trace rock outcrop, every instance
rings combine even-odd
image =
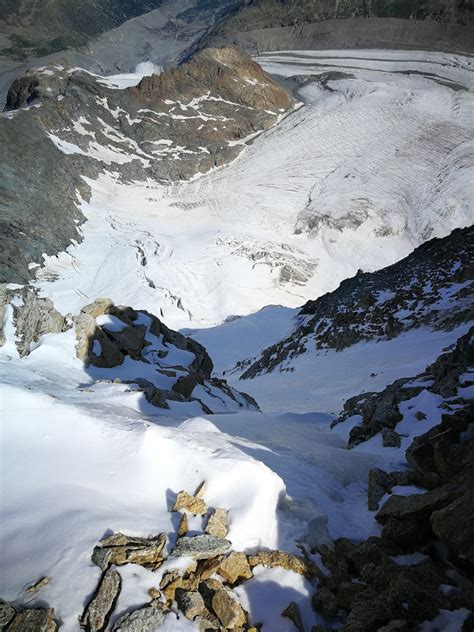
[[[5,284],[0,284],[0,347],[6,343],[5,326],[8,320],[7,309],[12,309],[11,321],[15,334],[15,346],[21,358],[28,355],[41,336],[50,333],[59,333],[71,327],[66,318],[56,310],[50,298],[40,297],[36,290],[28,286],[17,289],[9,289]]]
[[[76,337],[76,354],[94,378],[128,383],[131,389],[142,392],[149,404],[168,410],[171,402],[182,403],[196,402],[205,414],[220,410],[233,409],[258,410],[258,405],[253,398],[230,387],[225,381],[212,377],[213,366],[212,361],[204,347],[192,339],[170,329],[153,314],[123,306],[115,306],[109,299],[99,298],[93,303],[85,306],[73,319]],[[183,491],[177,500],[174,510],[186,509],[195,513],[205,514],[208,507],[197,491],[195,498]]]

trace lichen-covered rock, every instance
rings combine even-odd
[[[175,597],[178,607],[187,619],[193,620],[202,614],[205,609],[204,601],[201,595],[198,591],[191,591],[181,588],[176,589]]]
[[[180,538],[171,554],[173,556],[183,556],[190,557],[194,559],[205,559],[214,557],[225,554],[231,548],[231,542],[225,539],[215,537],[207,534],[193,536],[187,536]]]
[[[6,630],[7,626],[13,619],[16,613],[15,609],[10,605],[6,603],[0,603],[0,631]]]
[[[54,609],[32,608],[28,608],[17,612],[15,617],[8,627],[8,632],[54,632],[58,629],[58,625],[55,619]]]
[[[124,615],[117,620],[113,628],[113,632],[155,632],[156,628],[163,623],[165,617],[161,603],[153,602]]]
[[[100,632],[105,629],[119,595],[121,588],[121,578],[118,572],[114,568],[110,568],[105,571],[100,580],[96,592],[86,607],[79,624],[89,632]]]
[[[221,508],[217,508],[213,510],[213,511],[208,520],[205,528],[205,532],[211,535],[221,538],[225,538],[227,535],[229,530],[228,527],[228,513],[226,509]]]
[[[242,552],[237,552],[233,551],[221,561],[217,571],[229,584],[234,584],[241,579],[250,579],[253,575],[252,570],[248,561],[246,554]]]

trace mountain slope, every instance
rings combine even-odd
[[[4,192],[2,208],[2,231],[4,242],[1,265],[1,279],[9,281],[23,281],[29,277],[28,264],[40,262],[42,253],[54,254],[79,236],[76,225],[83,217],[78,208],[78,201],[88,197],[90,189],[83,180],[84,176],[95,179],[103,172],[111,173],[123,181],[170,181],[190,178],[235,159],[243,149],[245,138],[267,129],[295,107],[295,101],[247,56],[233,49],[211,49],[203,52],[189,63],[167,73],[143,78],[125,76],[125,87],[119,90],[113,79],[103,80],[98,76],[59,64],[33,71],[13,83],[7,98],[6,112],[0,119],[0,134],[5,155],[1,186]]]
[[[471,6],[462,0],[424,0],[364,2],[360,0],[347,0],[335,3],[327,0],[248,0],[215,25],[192,47],[236,45],[252,53],[264,51],[281,50],[360,48],[408,48],[472,52],[472,41],[474,14]]]
[[[63,312],[77,312],[88,299],[109,295],[117,304],[138,305],[164,317],[174,328],[212,326],[231,316],[249,314],[270,303],[294,307],[336,288],[339,282],[361,269],[369,272],[396,262],[429,237],[444,236],[455,228],[473,223],[472,94],[468,57],[424,53],[360,52],[349,57],[342,53],[322,54],[309,53],[269,55],[258,59],[266,69],[279,77],[304,105],[259,137],[236,139],[224,145],[241,157],[231,164],[188,182],[157,182],[154,176],[141,180],[148,171],[141,161],[108,166],[103,159],[120,159],[124,151],[135,152],[99,124],[83,130],[98,137],[66,130],[60,120],[53,134],[86,150],[90,143],[96,159],[76,154],[64,156],[71,165],[87,159],[87,171],[80,168],[92,193],[88,203],[84,198],[79,209],[89,220],[80,228],[85,240],[56,257],[47,258],[45,267],[36,269],[37,284]],[[212,158],[197,147],[190,147],[196,154],[176,153],[185,160],[168,161],[168,167],[179,168]],[[123,130],[100,105],[98,115],[122,135],[132,127],[122,112]],[[214,103],[213,116],[230,116],[223,102],[209,102],[202,114]],[[175,152],[163,145],[159,151],[164,159]],[[257,94],[259,88],[246,83],[251,94]],[[117,268],[123,283],[114,282]],[[280,120],[268,113],[268,123]],[[177,134],[183,119],[175,119]],[[44,150],[60,150],[53,143]],[[5,123],[13,123],[23,110]],[[209,133],[216,125],[209,121]]]
[[[456,230],[446,238],[432,240],[419,247],[409,256],[390,267],[374,273],[360,274],[342,282],[338,289],[304,305],[298,314],[299,324],[288,338],[263,351],[259,359],[252,363],[241,376],[243,380],[289,366],[292,360],[303,354],[325,349],[343,350],[361,341],[378,340],[387,340],[416,328],[427,327],[434,329],[452,329],[474,317],[474,301],[473,292],[474,271],[472,265],[474,254],[474,229],[470,227],[462,230]]]

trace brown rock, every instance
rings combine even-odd
[[[177,533],[178,537],[180,537],[185,536],[188,530],[188,525],[187,514],[183,513],[181,517],[181,518]]]
[[[208,579],[217,572],[221,563],[221,557],[215,557],[217,558],[204,559],[199,561],[195,572],[195,576],[200,578],[200,580],[204,581]]]
[[[81,312],[93,318],[94,319],[100,316],[108,313],[109,308],[113,306],[113,301],[108,298],[103,298],[101,297],[96,299],[93,303],[87,305],[81,308]]]
[[[241,606],[234,600],[226,590],[222,588],[214,593],[211,603],[212,603],[212,609],[225,629],[233,629],[244,626],[247,621],[247,618],[245,613]]]
[[[221,538],[225,538],[229,532],[228,525],[227,510],[220,508],[215,508],[213,512],[209,518],[205,528],[205,532],[211,535]]]
[[[242,552],[232,552],[222,560],[218,569],[218,573],[230,584],[235,584],[240,579],[250,579],[253,575],[252,570],[249,564],[246,554]]]
[[[26,588],[26,592],[35,594],[40,591],[43,587],[47,585],[51,582],[51,578],[46,576],[44,576]]]
[[[173,507],[172,507],[171,511],[175,511],[186,510],[194,514],[204,515],[208,510],[206,502],[201,498],[194,496],[189,495],[186,491],[182,490],[178,494],[175,502]]]
[[[305,559],[283,551],[271,551],[267,552],[260,552],[254,555],[249,556],[248,560],[251,567],[259,565],[272,568],[275,567],[279,567],[305,576],[309,579],[311,579],[318,575],[318,569],[313,563]]]

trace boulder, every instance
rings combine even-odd
[[[215,537],[207,534],[193,536],[186,536],[179,539],[171,555],[177,557],[181,556],[190,557],[194,559],[205,559],[214,557],[225,554],[231,548],[231,542],[225,539]]]
[[[100,632],[106,628],[110,616],[114,608],[121,589],[121,578],[118,572],[112,568],[108,568],[103,574],[100,580],[96,591],[86,608],[80,620],[80,625],[90,632]]]
[[[205,532],[211,535],[221,538],[225,538],[228,533],[228,514],[226,509],[221,508],[217,508],[213,510],[213,511],[208,520],[205,528]]]
[[[253,575],[252,570],[249,564],[246,554],[242,552],[237,552],[233,551],[222,560],[218,568],[218,573],[230,584],[235,584],[238,580],[245,579],[250,579]]]
[[[215,592],[212,598],[212,609],[215,614],[221,623],[224,629],[230,629],[230,630],[243,627],[247,621],[247,617],[243,609],[237,601],[231,597],[229,594],[223,587]]]
[[[431,516],[431,522],[434,534],[446,545],[449,552],[453,557],[474,570],[474,491],[469,491],[458,498],[442,509],[435,511]]]
[[[124,615],[117,620],[113,628],[113,632],[155,632],[156,628],[162,624],[165,618],[162,605],[156,602],[153,602]]]

